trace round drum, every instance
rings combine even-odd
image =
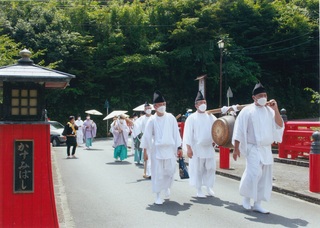
[[[232,137],[235,120],[235,117],[233,116],[224,116],[219,118],[213,123],[212,128],[212,138],[214,142],[220,146],[231,148],[233,147],[232,142]]]

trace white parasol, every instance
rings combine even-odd
[[[116,110],[118,111],[114,111],[107,115],[103,120],[105,120],[113,118],[113,117],[121,115],[126,113],[129,111],[120,110]]]
[[[91,115],[104,115],[102,113],[98,111],[93,109],[94,110],[88,110],[84,112]]]
[[[143,105],[140,105],[133,109],[133,111],[144,111],[145,104],[141,104]],[[150,104],[151,108],[151,110],[155,110],[152,104]]]

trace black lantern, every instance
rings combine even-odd
[[[69,83],[71,79],[76,77],[73,75],[47,68],[34,64],[30,58],[31,52],[25,49],[20,52],[21,58],[17,64],[1,67],[0,68],[0,88],[3,87],[3,104],[0,111],[0,120],[9,121],[40,121],[44,107],[44,92],[46,88],[65,88]]]

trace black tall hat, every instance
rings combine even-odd
[[[165,102],[165,100],[160,91],[158,91],[158,90],[154,92],[153,97],[153,101],[154,105],[156,103],[160,103]]]
[[[144,105],[144,107],[149,106],[151,105],[146,101]]]
[[[195,99],[195,102],[203,100],[205,100],[205,99],[202,94],[201,91],[198,91],[197,96]]]
[[[260,93],[266,93],[266,90],[263,85],[259,82],[259,83],[256,84],[252,92],[252,95],[256,95]]]

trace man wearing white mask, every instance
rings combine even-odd
[[[76,119],[75,123],[78,128],[76,139],[77,139],[77,146],[80,147],[81,147],[84,142],[83,139],[84,137],[82,129],[83,125],[84,122],[81,120],[81,116],[78,116],[77,121]]]
[[[242,109],[235,122],[232,142],[234,146],[233,158],[235,160],[242,155],[246,158],[246,168],[242,176],[239,189],[240,191],[240,195],[243,196],[243,207],[248,210],[251,210],[250,200],[254,199],[253,210],[265,214],[270,212],[261,206],[261,201],[269,201],[272,190],[272,171],[273,159],[271,147],[272,143],[282,141],[284,126],[280,113],[278,109],[277,102],[273,99],[267,102],[267,95],[266,90],[260,82],[255,85],[255,86],[252,92],[252,98],[254,102],[248,106]]]
[[[143,134],[145,131],[145,127],[147,122],[150,118],[152,114],[152,106],[146,101],[144,105],[144,111],[145,115],[143,115],[138,119],[136,124],[135,127],[137,127],[138,131],[138,137],[140,134],[139,143],[139,148],[140,146],[141,139],[143,135]],[[147,155],[147,152],[144,152],[143,154],[144,166],[144,172],[143,177],[146,178],[151,178],[151,159],[146,159],[151,156],[150,155],[150,154]],[[150,151],[150,150],[148,151],[149,153]],[[144,155],[145,153],[146,155]]]
[[[199,90],[197,96],[195,100],[195,104],[196,112],[192,113],[186,120],[184,130],[183,144],[189,158],[189,184],[197,188],[197,197],[201,198],[205,198],[206,196],[202,191],[202,187],[205,186],[207,190],[209,197],[214,195],[213,188],[212,190],[215,181],[216,163],[215,157],[214,142],[211,135],[211,129],[216,117],[206,112],[207,104],[205,99]]]
[[[176,160],[178,147],[181,146],[181,139],[176,118],[171,114],[166,112],[166,103],[164,98],[159,91],[154,91],[153,102],[156,113],[150,117],[146,124],[145,130],[141,142],[140,147],[143,148],[146,156],[150,153],[150,157],[152,165],[151,169],[152,175],[151,182],[152,180],[152,189],[156,196],[155,204],[163,204],[163,201],[160,195],[163,190],[166,198],[169,198],[170,194],[170,189],[173,183],[175,171],[177,163]]]

